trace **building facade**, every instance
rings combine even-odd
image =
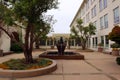
[[[3,52],[10,52],[10,48],[12,44],[12,42],[10,38],[4,31],[0,30],[0,50],[3,50]],[[23,39],[24,35],[23,37],[24,34],[22,29],[17,27],[17,25],[12,26],[14,27],[10,26],[11,27],[4,26],[4,30],[5,28],[7,32],[8,30],[9,33],[13,33],[14,32],[18,34],[19,35],[18,38],[22,37]]]
[[[90,38],[89,43],[88,41],[89,47],[90,49],[97,50],[97,46],[100,42],[101,43],[105,46],[102,47],[104,47],[104,51],[111,51],[110,44],[113,43],[112,41],[108,40],[108,35],[110,31],[111,33],[112,28],[116,25],[120,25],[120,1],[118,0],[84,0],[81,5],[72,22],[70,25],[70,27],[76,26],[77,25],[76,20],[80,18],[83,20],[83,25],[86,26],[91,22],[96,26],[96,34]]]
[[[2,51],[6,52],[10,51],[10,40],[9,36],[7,36],[4,32],[0,31],[0,50],[4,50]]]
[[[64,42],[68,45],[66,45],[67,47],[70,46],[71,48],[75,48],[76,47],[76,43],[75,39],[71,39],[70,36],[70,34],[63,34],[65,33],[61,34],[60,33],[56,33],[52,34],[50,37],[49,35],[47,39],[40,39],[40,44],[39,44],[41,48],[51,48],[49,47],[54,46],[56,49],[56,45],[62,36]]]

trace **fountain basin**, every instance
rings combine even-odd
[[[84,60],[84,55],[82,55],[79,53],[71,51],[65,51],[63,55],[61,55],[56,51],[47,51],[43,53],[38,56],[40,57],[54,59],[61,59],[74,60]]]

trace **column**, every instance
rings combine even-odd
[[[46,40],[46,48],[47,46],[47,38]]]

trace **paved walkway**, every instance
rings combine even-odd
[[[0,80],[120,80],[120,66],[117,65],[115,60],[116,58],[117,57],[107,54],[105,54],[97,52],[81,52],[81,54],[85,55],[85,60],[56,60],[58,64],[58,69],[54,72],[47,75],[40,76],[27,78],[0,78]],[[0,62],[2,62],[11,58],[16,58],[23,57],[23,54],[11,54],[13,55],[3,56],[5,57],[0,57]],[[36,57],[42,52],[35,52],[32,54]]]

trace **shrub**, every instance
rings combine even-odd
[[[23,52],[23,49],[16,43],[12,43],[11,46],[10,50],[18,53],[21,52]]]
[[[120,57],[117,57],[116,60],[117,64],[120,65]]]
[[[103,46],[103,43],[99,43],[98,46]]]
[[[120,48],[120,45],[116,43],[112,43],[114,44],[111,44],[111,48]]]
[[[120,27],[119,26],[115,26],[109,34],[108,36],[109,40],[113,41],[119,44],[120,44]]]

